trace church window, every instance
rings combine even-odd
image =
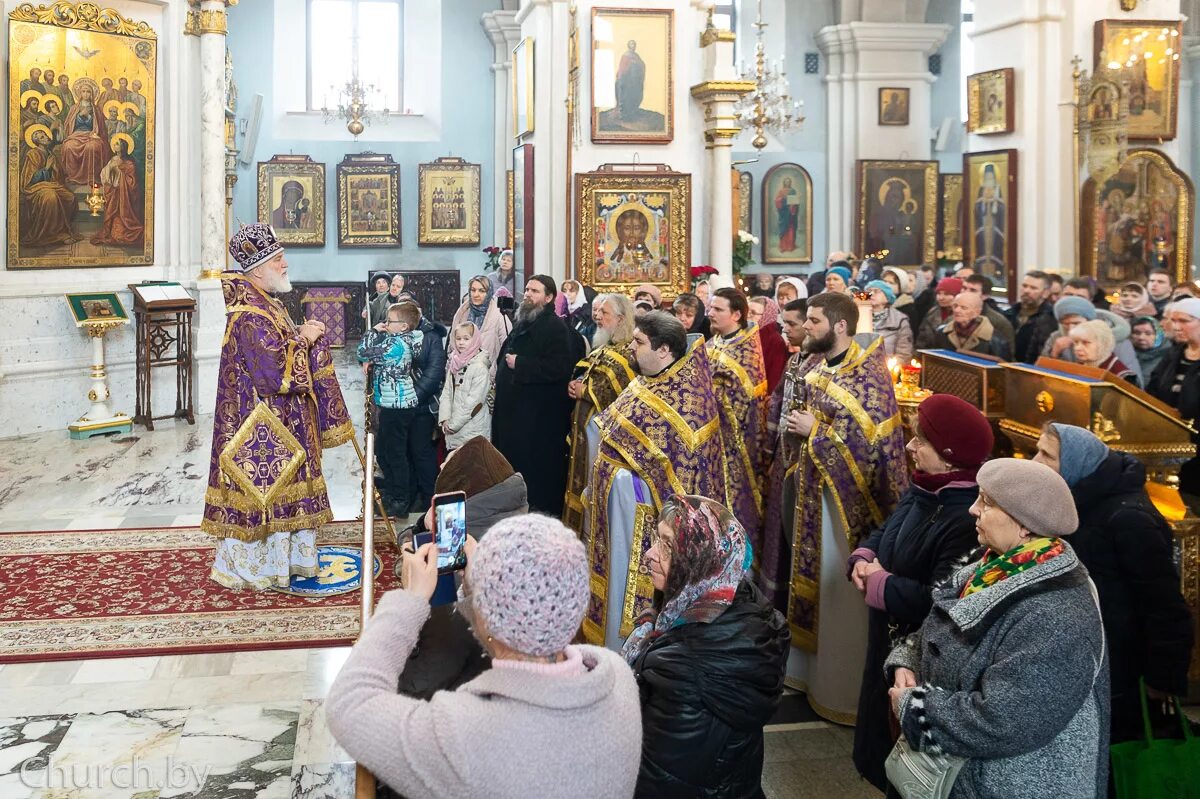
[[[356,75],[364,86],[373,87],[368,96],[369,105],[399,113],[403,107],[403,0],[308,0],[307,16],[308,30],[308,111],[318,111],[325,107],[336,108],[344,88]]]

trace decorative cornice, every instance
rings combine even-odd
[[[867,52],[919,52],[925,55],[931,54],[945,41],[950,29],[948,25],[923,23],[874,23],[853,22],[821,28],[814,37],[819,50],[826,55],[833,54]]]
[[[10,13],[10,20],[54,25],[58,27],[124,35],[153,40],[157,38],[155,31],[145,22],[136,22],[126,18],[113,8],[103,9],[91,2],[73,3],[62,0],[49,6],[43,5],[35,7],[30,3],[23,3]]]
[[[756,84],[752,81],[732,80],[734,81],[706,81],[691,87],[691,95],[698,100],[720,99],[719,95],[731,95],[730,99],[734,99],[755,90]]]

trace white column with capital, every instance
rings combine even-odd
[[[225,210],[225,101],[226,97],[225,64],[227,17],[225,0],[202,0],[197,21],[200,40],[201,132],[200,202],[201,206],[201,277],[206,278],[218,277],[226,264]]]
[[[710,28],[701,35],[705,81],[692,87],[691,94],[703,106],[705,127],[703,131],[708,158],[709,189],[704,195],[707,205],[709,263],[724,277],[732,281],[733,238],[731,169],[733,142],[742,129],[734,113],[734,105],[742,96],[754,90],[754,82],[739,80],[733,63],[734,33]]]
[[[825,56],[828,69],[825,77],[828,97],[827,130],[828,134],[827,229],[829,250],[852,250],[855,246],[855,166],[858,159],[901,160],[922,160],[931,158],[930,113],[932,75],[928,70],[928,56],[937,50],[950,31],[947,25],[909,22],[848,22],[823,28],[814,36],[818,47]],[[905,126],[881,126],[877,114],[880,88],[909,88],[909,124]]]
[[[511,52],[520,40],[520,26],[516,21],[516,11],[501,10],[484,13],[481,18],[481,25],[495,49],[491,69],[494,79],[494,113],[493,160],[494,168],[492,186],[494,231],[491,244],[507,246],[508,223],[507,216],[508,196],[507,173],[511,165],[511,150],[515,143],[513,138],[511,110],[512,94]]]

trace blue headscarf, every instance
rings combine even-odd
[[[1051,423],[1050,427],[1054,430],[1060,440],[1059,472],[1068,486],[1073,487],[1096,471],[1108,456],[1109,448],[1091,432],[1081,427],[1059,423]]]
[[[469,321],[475,324],[477,330],[482,330],[484,320],[493,298],[494,286],[486,275],[479,275],[474,277],[469,281],[467,299],[468,317],[463,321]],[[471,301],[470,286],[476,282],[481,282],[486,288],[487,294],[483,302],[477,306]]]

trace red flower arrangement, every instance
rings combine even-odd
[[[487,255],[487,263],[485,268],[490,271],[497,270],[500,255],[503,251],[502,247],[494,246],[482,248],[482,252]]]
[[[693,279],[699,279],[706,275],[717,274],[718,270],[710,265],[698,265],[690,268],[690,274]]]

